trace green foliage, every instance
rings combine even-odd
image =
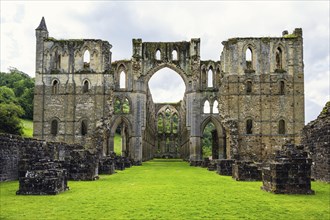
[[[0,103],[13,103],[22,107],[24,111],[21,117],[28,119],[33,119],[33,109],[34,87],[34,79],[25,73],[20,71],[15,68],[10,68],[8,73],[0,72]],[[11,88],[10,92],[7,88]],[[13,97],[12,91],[15,95]],[[11,97],[6,97],[9,95]]]
[[[24,119],[21,119],[21,120],[23,127],[23,135],[21,136],[26,137],[33,137],[33,121]]]
[[[203,133],[203,142],[202,149],[203,157],[207,157],[212,156],[212,131],[215,130],[215,127],[213,123],[211,122],[206,125],[206,126]]]
[[[127,114],[128,113],[130,112],[130,107],[128,99],[125,99],[123,103],[122,109],[123,107],[123,113]]]
[[[4,182],[0,183],[1,195],[0,199],[1,205],[0,219],[129,219],[267,219],[288,219],[292,220],[311,219],[329,219],[329,199],[330,189],[329,184],[318,182],[312,182],[312,189],[316,191],[316,195],[276,195],[260,190],[261,182],[238,182],[227,176],[222,176],[198,167],[191,167],[188,163],[177,160],[153,160],[123,171],[119,171],[114,175],[101,175],[98,181],[68,181],[70,190],[55,196],[18,196],[14,193],[18,188],[18,181]]]
[[[0,103],[0,133],[5,133],[16,134],[21,135],[23,131],[22,132],[22,127],[21,123],[20,118],[23,115],[24,111],[21,107],[13,103]]]

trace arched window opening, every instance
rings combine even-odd
[[[247,81],[246,84],[246,92],[247,94],[251,94],[252,92],[252,82],[251,81]]]
[[[122,110],[123,108],[123,113],[128,114],[130,111],[130,104],[128,99],[126,97],[123,103]]]
[[[172,69],[165,67],[156,72],[150,79],[148,83],[148,84],[154,103],[171,103],[178,102],[182,100],[183,100],[185,91],[186,90],[185,85],[185,83],[180,75]]]
[[[172,52],[172,60],[178,60],[178,57],[177,52],[178,51],[174,50]]]
[[[281,70],[282,68],[282,51],[280,47],[278,47],[276,51],[276,69]]]
[[[252,65],[253,58],[252,51],[250,47],[248,47],[245,54],[246,66],[247,69],[252,70],[253,68],[253,63]]]
[[[203,68],[201,71],[201,78],[202,88],[206,88],[207,84],[207,74],[205,69]]]
[[[55,119],[51,121],[51,133],[54,137],[55,136],[58,134],[58,121]]]
[[[162,115],[160,114],[159,113],[157,121],[157,125],[158,133],[163,133],[164,131],[164,119]]]
[[[207,81],[207,86],[209,87],[213,87],[213,72],[212,68],[208,70]]]
[[[279,122],[278,129],[279,127],[278,133],[281,134],[285,134],[286,132],[285,122],[282,118]]]
[[[58,88],[59,84],[58,80],[54,80],[52,84],[52,94],[58,94]]]
[[[83,93],[87,93],[89,89],[89,84],[88,80],[85,80],[83,84]]]
[[[165,111],[165,127],[166,133],[171,133],[171,112],[169,108],[168,107]]]
[[[90,66],[90,53],[87,49],[84,53],[83,59],[84,67],[85,68],[89,68]]]
[[[246,122],[246,134],[252,134],[252,132],[253,124],[252,119],[248,119]]]
[[[217,131],[213,123],[211,122],[209,122],[205,127],[203,132],[202,145],[202,152],[203,158],[204,158],[212,156],[216,156],[217,155],[212,155],[213,147],[213,142],[218,140],[214,140],[212,133]]]
[[[165,150],[167,153],[170,152],[170,147],[171,143],[169,137],[167,137],[166,140],[166,150]]]
[[[58,54],[57,50],[55,53],[55,67],[56,69],[60,69],[61,67],[61,56],[62,55]]]
[[[206,113],[210,113],[210,104],[208,100],[207,99],[204,103],[203,112]]]
[[[215,113],[219,113],[218,106],[218,101],[216,100],[215,102],[214,100],[212,112]]]
[[[81,123],[81,135],[84,136],[88,133],[88,131],[87,120],[83,120]]]
[[[126,157],[129,155],[129,135],[127,125],[124,123],[120,123],[122,124],[119,124],[115,131],[114,138],[113,137],[114,144],[114,148],[113,149],[117,156],[118,155]]]
[[[121,71],[120,76],[120,88],[122,89],[126,88],[126,73],[123,71]]]
[[[156,59],[157,60],[161,60],[161,54],[160,50],[157,50],[155,55]]]
[[[280,81],[280,95],[284,95],[285,93],[285,85],[284,81]]]
[[[121,113],[121,102],[118,98],[115,100],[114,107],[114,112],[117,113]]]
[[[175,113],[172,117],[172,133],[177,134],[178,132],[178,122],[179,124],[178,119],[178,115],[176,114]]]

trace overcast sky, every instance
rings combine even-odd
[[[303,28],[304,46],[305,80],[305,119],[306,123],[316,118],[329,98],[330,89],[329,64],[329,25],[330,10],[329,1],[236,1],[123,1],[119,2],[111,1],[42,1],[7,1],[1,0],[1,24],[0,28],[1,36],[1,72],[7,72],[9,67],[15,67],[31,76],[35,76],[35,30],[44,15],[50,36],[58,39],[75,38],[89,38],[107,40],[112,44],[113,61],[123,59],[130,59],[132,52],[132,38],[142,38],[143,42],[154,41],[188,41],[192,38],[201,38],[201,60],[219,60],[222,49],[221,42],[233,37],[280,37],[284,29],[291,32],[298,27]],[[171,85],[177,85],[170,88],[163,80],[161,85],[155,80],[158,87],[157,96],[164,97],[176,88],[182,88],[181,78],[171,80]],[[164,78],[160,73],[159,79]]]

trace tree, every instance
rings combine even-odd
[[[22,118],[33,119],[33,113],[34,83],[34,79],[25,73],[15,68],[10,68],[9,73],[5,73],[1,72],[0,75],[0,85],[1,89],[5,95],[3,95],[3,99],[7,100],[6,103],[8,103],[8,98],[13,96],[11,91],[10,93],[7,87],[13,91],[16,98],[12,102],[22,107],[24,111]],[[5,88],[1,88],[4,86]]]
[[[3,133],[8,133],[21,135],[23,133],[22,128],[21,122],[20,121],[20,117],[24,114],[24,110],[19,106],[14,104],[15,103],[0,103],[0,132]]]

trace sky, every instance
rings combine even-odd
[[[132,38],[142,38],[143,42],[174,41],[188,41],[192,38],[201,38],[201,60],[219,60],[222,49],[221,42],[233,37],[281,37],[283,29],[291,32],[296,28],[302,28],[304,41],[305,105],[305,123],[315,119],[319,114],[326,102],[330,100],[329,48],[329,29],[330,5],[329,1],[131,1],[12,1],[0,0],[1,23],[0,27],[1,71],[8,72],[8,67],[14,67],[34,77],[35,71],[35,30],[44,15],[50,36],[59,39],[78,39],[87,38],[107,40],[112,46],[112,61],[132,58]],[[178,93],[175,89],[184,90],[182,79],[176,74],[170,73],[154,75],[151,80],[155,81],[155,91],[151,91],[154,97],[168,98],[169,95],[175,98]],[[167,74],[171,74],[171,87],[164,82],[164,78],[169,78]]]

